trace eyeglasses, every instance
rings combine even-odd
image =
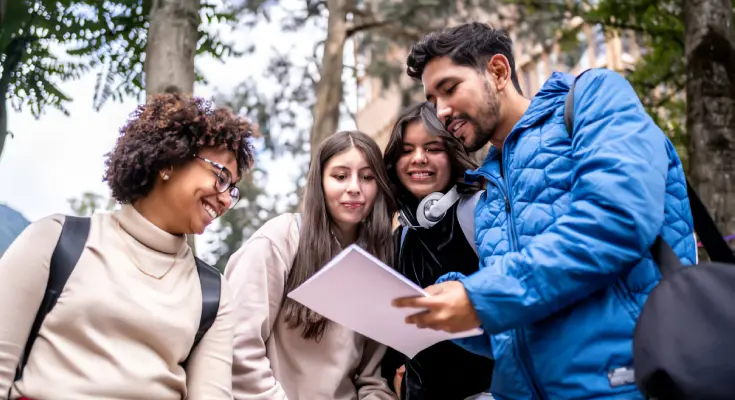
[[[233,183],[231,172],[223,165],[205,158],[199,156],[195,156],[196,158],[206,162],[217,169],[219,171],[212,171],[216,177],[215,186],[214,186],[218,193],[223,193],[228,191],[231,199],[230,210],[236,205],[240,198],[239,188]]]

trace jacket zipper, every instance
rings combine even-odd
[[[527,375],[531,390],[535,398],[546,400],[548,397],[544,391],[536,378],[532,365],[530,353],[525,338],[524,327],[519,327],[515,330],[514,335],[516,340],[514,341],[520,365]],[[508,215],[512,248],[515,252],[519,251],[518,241],[515,224],[514,215],[512,210],[509,183],[509,177],[507,169],[507,161],[505,156],[508,152],[506,148],[511,135],[509,135],[504,142],[503,146],[503,150],[501,154],[502,162],[501,166],[504,178],[505,186],[505,194],[506,210]]]
[[[530,359],[522,330],[522,328],[518,328],[513,331],[514,341],[514,351],[522,373],[527,384],[531,389],[534,399],[548,399],[543,395],[541,390],[529,367],[530,363]],[[479,172],[494,186],[500,191],[504,199],[505,205],[505,210],[508,216],[509,235],[511,244],[513,251],[518,251],[518,246],[515,231],[514,221],[507,188],[502,185],[496,178],[482,171]]]

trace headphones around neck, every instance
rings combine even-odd
[[[403,225],[413,229],[420,228],[429,229],[435,225],[444,217],[446,213],[461,197],[458,192],[455,185],[446,194],[439,192],[435,192],[428,195],[420,202],[416,211],[416,218],[419,226],[415,226],[411,224],[409,219],[404,214],[402,210],[399,214],[399,222]]]

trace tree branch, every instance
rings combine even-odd
[[[388,37],[399,37],[406,38],[410,40],[418,40],[423,35],[420,30],[407,27],[396,27],[401,25],[401,21],[425,7],[426,5],[419,1],[393,18],[381,19],[377,18],[373,13],[363,9],[352,8],[348,10],[355,17],[355,21],[347,28],[346,37],[349,38],[360,32],[370,30],[379,30],[381,35]]]
[[[585,23],[594,25],[595,24],[599,24],[606,28],[612,28],[622,30],[627,30],[646,34],[655,37],[659,37],[663,36],[667,37],[683,47],[684,47],[683,36],[683,32],[674,29],[654,28],[645,27],[641,25],[616,19],[606,20],[599,18],[592,18],[584,17]]]
[[[306,0],[306,8],[307,14],[304,20],[314,16],[320,15],[321,11],[320,7],[327,7],[327,3],[326,0],[320,0],[312,3],[311,0]]]
[[[7,46],[4,52],[6,57],[3,63],[3,69],[2,74],[0,77],[0,98],[4,100],[10,83],[10,77],[20,64],[25,53],[28,45],[38,40],[38,37],[34,35],[26,35],[13,38]]]
[[[324,46],[326,42],[326,38],[316,42],[313,48],[313,54],[312,52],[313,59],[316,61],[315,64],[318,72],[321,76],[321,63],[317,61],[320,59],[317,54],[317,52],[319,48]]]
[[[321,15],[321,8],[327,8],[327,4],[325,0],[320,0],[312,3],[311,0],[306,0],[306,4],[305,8],[306,14],[301,16],[302,11],[301,9],[297,10],[288,10],[287,12],[288,16],[283,24],[284,31],[292,32],[302,28],[309,19]]]
[[[663,107],[671,102],[674,98],[682,93],[682,89],[678,89],[678,87],[682,87],[686,85],[679,85],[677,82],[672,90],[668,90],[666,95],[661,97],[652,99],[650,105],[651,109],[657,109]]]
[[[341,103],[344,107],[343,111],[348,114],[348,115],[357,126],[357,114],[351,111],[349,105],[347,104],[346,97]]]
[[[657,87],[663,83],[666,83],[671,81],[675,81],[677,80],[673,79],[679,76],[680,72],[675,70],[668,70],[666,74],[660,77],[653,82],[647,81],[643,81],[643,80],[635,82],[637,84],[642,86],[648,90],[653,90]],[[676,85],[681,86],[679,89],[682,90],[684,89],[684,83],[679,84],[678,81]]]

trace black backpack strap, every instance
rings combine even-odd
[[[735,255],[727,243],[698,195],[687,179],[687,190],[694,222],[694,228],[710,258],[711,261],[735,264]]]
[[[189,355],[181,365],[185,367],[192,352],[206,333],[211,327],[216,319],[219,308],[221,293],[221,275],[218,270],[196,257],[195,261],[201,287],[202,297],[202,309],[199,326]]]
[[[54,307],[64,287],[76,265],[84,249],[90,230],[90,218],[86,217],[66,216],[62,228],[61,233],[51,258],[49,268],[49,276],[45,293],[36,315],[15,375],[15,381],[22,378],[23,370],[26,364],[45,317]]]
[[[717,228],[709,213],[696,192],[687,181],[687,187],[691,210],[693,215],[694,228],[710,258],[714,262],[720,262],[730,264],[735,264],[735,255]],[[658,236],[651,249],[651,253],[655,262],[658,264],[662,276],[669,276],[678,269],[682,267],[679,259],[670,245],[659,236]]]

